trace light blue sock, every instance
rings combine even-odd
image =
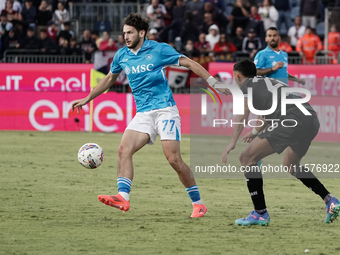
[[[121,196],[126,200],[129,201],[129,194],[131,187],[132,181],[129,179],[124,177],[120,177],[118,178],[117,179],[118,191]]]
[[[203,202],[201,200],[199,192],[197,185],[196,185],[186,188],[186,190],[189,196],[192,201],[193,205],[195,203],[199,204],[203,204]]]

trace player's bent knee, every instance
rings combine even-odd
[[[182,164],[182,160],[181,157],[175,154],[168,156],[167,159],[170,165],[177,171],[180,169],[180,165]]]
[[[117,151],[118,151],[118,157],[121,158],[128,156],[131,156],[132,154],[131,150],[126,146],[124,144],[120,144]]]
[[[250,156],[247,152],[248,151],[244,151],[240,154],[239,159],[239,160],[242,166],[248,166],[256,163],[255,159]]]
[[[246,163],[247,157],[247,153],[243,151],[239,156],[239,160],[242,166],[246,165],[247,161]]]
[[[117,150],[118,154],[118,157],[122,157],[124,154],[124,150],[125,150],[123,145],[120,144]]]

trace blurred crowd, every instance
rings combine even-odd
[[[291,0],[275,0],[237,0],[233,1],[225,0],[187,0],[166,0],[162,3],[158,0],[152,0],[147,9],[147,14],[150,21],[150,36],[155,40],[172,44],[178,50],[189,56],[211,55],[215,57],[217,61],[235,61],[235,53],[253,59],[257,52],[267,46],[265,39],[265,31],[270,27],[275,27],[279,29],[281,35],[279,48],[287,53],[296,52],[308,63],[312,63],[315,55],[325,47],[322,42],[324,30],[324,13],[325,7],[340,6],[340,1],[302,0],[297,1]],[[333,52],[336,57],[340,49],[340,35],[336,23],[330,25],[330,31],[328,35],[328,50]]]
[[[145,12],[150,21],[150,28],[147,35],[148,39],[171,44],[175,49],[189,57],[212,56],[218,61],[235,61],[236,54],[242,54],[253,59],[258,51],[266,47],[265,32],[269,27],[277,27],[281,32],[280,49],[289,53],[296,50],[309,63],[318,51],[324,49],[322,34],[318,33],[317,29],[324,20],[324,8],[328,6],[340,6],[340,0],[259,0],[150,0]],[[75,32],[71,30],[71,19],[69,8],[73,3],[68,0],[4,0],[0,0],[0,11],[1,15],[0,28],[0,58],[6,50],[33,50],[42,54],[79,55],[85,54],[86,62],[90,62],[92,53],[97,50],[104,51],[114,51],[125,46],[123,34],[111,36],[110,25],[107,29],[87,30],[83,31],[81,38],[75,38]],[[328,35],[328,50],[333,52],[337,56],[340,49],[340,35],[338,31],[337,23],[330,24],[330,31]]]

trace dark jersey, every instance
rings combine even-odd
[[[252,88],[252,95],[253,105],[256,110],[267,110],[272,108],[273,102],[273,91],[277,88],[277,101],[276,110],[272,113],[263,117],[266,119],[282,119],[281,108],[281,89],[285,87],[290,88],[287,84],[275,79],[266,77],[254,77],[246,80],[241,87],[241,89],[245,97],[249,97],[248,92],[248,88]],[[297,111],[302,112],[295,104],[287,104],[287,114],[296,112]],[[302,98],[302,96],[296,93],[290,93],[286,95],[286,98],[292,99],[297,98]],[[314,110],[307,102],[301,105],[303,105],[311,114]]]

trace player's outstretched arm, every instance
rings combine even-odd
[[[234,129],[232,137],[230,142],[225,148],[222,154],[222,161],[225,165],[227,162],[227,156],[231,150],[233,150],[236,146],[236,144],[244,128],[244,125],[246,124],[234,124]],[[244,115],[237,115],[235,121],[235,123],[247,123],[250,112],[249,108],[248,107],[248,101],[246,97],[244,100]]]
[[[299,83],[303,85],[305,85],[306,82],[305,79],[301,78],[301,79],[294,76],[288,73],[288,80],[294,81]]]
[[[209,72],[199,64],[196,62],[186,57],[181,57],[179,60],[179,65],[189,68],[191,70],[197,75],[202,78],[206,80],[211,76]],[[217,80],[216,81],[217,83]]]
[[[182,66],[189,68],[192,71],[197,75],[202,78],[206,80],[210,86],[214,87],[216,83],[221,83],[211,76],[209,72],[198,63],[186,57],[181,57],[179,60],[179,65]],[[224,89],[218,88],[216,90],[227,95],[231,95],[231,93],[228,89]]]
[[[86,98],[81,99],[77,100],[72,103],[72,110],[73,112],[76,107],[79,114],[79,110],[82,110],[82,107],[101,94],[112,86],[116,80],[118,78],[119,74],[112,74],[110,71],[98,84],[89,94]]]

